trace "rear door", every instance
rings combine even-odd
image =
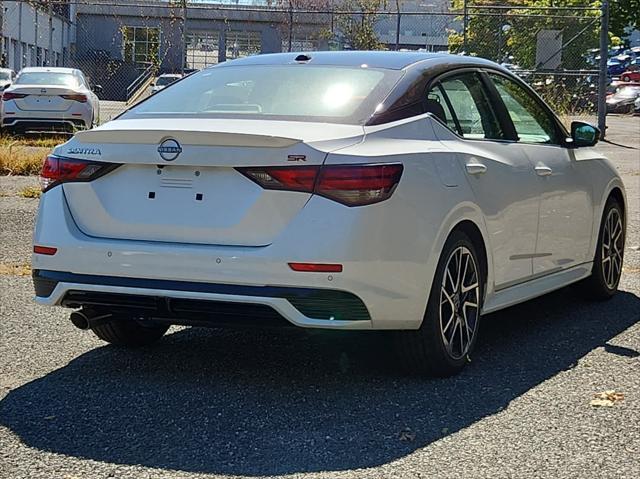
[[[508,135],[492,106],[489,97],[478,72],[471,71],[447,76],[439,81],[428,93],[429,100],[438,102],[444,110],[443,122],[459,136],[450,133],[451,148],[459,152],[460,160],[477,203],[483,213],[489,237],[489,247],[492,251],[495,288],[500,289],[525,280],[532,275],[532,257],[534,253],[537,234],[538,206],[536,178],[530,162],[518,144],[508,140]]]
[[[533,261],[533,272],[537,275],[549,273],[591,260],[588,256],[590,248],[593,217],[592,192],[587,178],[572,154],[572,150],[563,145],[563,135],[551,113],[534,95],[515,81],[497,73],[489,73],[488,76],[507,109],[518,136],[518,143],[533,165],[536,176],[536,192],[539,199],[539,223],[535,254]]]

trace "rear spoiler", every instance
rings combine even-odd
[[[160,144],[165,140],[171,138],[184,145],[215,146],[242,146],[279,148],[288,147],[303,141],[298,139],[279,136],[252,134],[187,130],[180,130],[173,132],[165,130],[125,129],[109,129],[107,130],[87,130],[76,133],[75,140],[81,143],[90,144],[108,143],[127,144]]]

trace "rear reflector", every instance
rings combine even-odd
[[[16,99],[20,99],[24,98],[29,95],[25,94],[24,94],[9,92],[4,92],[2,96],[2,101],[7,101]]]
[[[309,263],[288,263],[291,269],[298,272],[313,272],[334,273],[338,273],[343,271],[343,266],[340,264],[331,264]]]
[[[86,103],[87,101],[87,96],[83,94],[71,94],[67,95],[59,95],[63,98],[69,100],[78,101],[76,102]]]
[[[298,191],[318,194],[348,206],[362,206],[380,202],[391,197],[402,175],[403,165],[395,163],[393,164],[368,164],[317,166],[271,167],[253,168],[237,168],[240,172],[265,189],[276,190]]]
[[[34,245],[33,250],[33,252],[37,254],[48,255],[55,255],[58,249],[54,247],[50,247]]]
[[[48,155],[45,160],[42,169],[40,179],[42,190],[45,191],[61,183],[68,182],[84,182],[93,180],[111,171],[119,166],[120,164],[89,161],[59,157],[54,155]]]

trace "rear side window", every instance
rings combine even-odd
[[[429,95],[441,96],[451,108],[452,122],[456,131],[465,138],[474,139],[503,139],[504,135],[499,122],[492,108],[479,76],[474,73],[468,73],[446,78],[440,82],[430,91]],[[447,125],[451,123],[446,119]]]
[[[557,143],[557,136],[555,122],[551,116],[529,92],[515,82],[503,76],[489,73],[489,76],[493,82],[509,114],[515,128],[519,141],[529,143]]]

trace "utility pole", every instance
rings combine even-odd
[[[288,52],[292,52],[293,27],[293,4],[291,0],[289,2],[289,11],[288,32]]]
[[[606,135],[606,98],[607,76],[608,44],[609,14],[609,0],[603,0],[601,7],[600,42],[600,59],[599,66],[598,89],[598,127],[601,133],[601,139],[604,139]]]

